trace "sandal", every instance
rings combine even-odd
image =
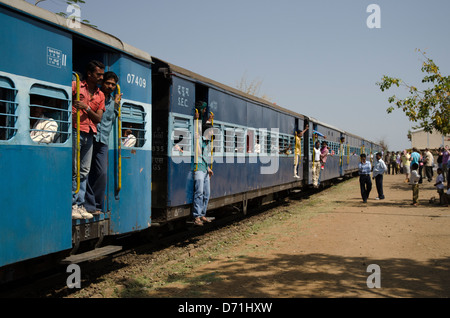
[[[204,216],[200,218],[202,219],[200,220],[207,222],[207,223],[211,223],[211,220],[210,220]]]
[[[194,224],[199,226],[203,226],[203,222],[199,219],[201,218],[196,218],[194,222]]]

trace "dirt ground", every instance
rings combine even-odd
[[[425,180],[420,186],[419,207],[411,207],[412,192],[410,184],[404,184],[404,175],[384,175],[385,200],[374,200],[377,195],[375,182],[367,204],[361,202],[358,177],[331,187],[306,199],[290,200],[283,206],[275,208],[274,216],[268,219],[248,221],[243,235],[241,225],[223,231],[220,239],[214,239],[215,252],[211,252],[211,239],[205,245],[209,246],[206,259],[202,240],[185,244],[184,251],[164,260],[155,268],[156,260],[149,261],[149,255],[134,255],[135,265],[130,263],[106,277],[98,278],[98,282],[69,297],[180,297],[195,298],[199,297],[222,298],[238,297],[251,298],[355,297],[359,298],[376,297],[450,297],[450,208],[438,206],[429,202],[430,198],[438,196],[433,184]],[[371,263],[379,266],[379,280],[375,279],[368,267]],[[368,277],[370,282],[379,284],[379,288],[368,288]],[[157,276],[164,271],[165,282],[161,283]],[[191,263],[193,259],[202,257],[204,261]]]

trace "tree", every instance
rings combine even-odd
[[[79,4],[83,4],[86,2],[83,0],[60,0],[64,2],[69,6],[70,5],[74,5],[79,6]],[[67,19],[71,18],[74,20],[77,18],[74,16],[68,15],[67,12],[58,12],[60,13],[55,13]],[[98,28],[96,27],[98,26],[91,24],[89,20],[84,19],[80,21],[85,24],[94,28]],[[45,0],[35,0],[35,6],[36,6],[41,2],[47,1]]]
[[[261,96],[259,96],[259,92],[263,82],[263,80],[257,79],[255,79],[250,82],[247,79],[246,73],[244,73],[240,80],[236,85],[236,88],[241,91],[247,94],[259,97],[268,101],[270,101],[270,99],[265,93]]]
[[[381,82],[376,83],[382,91],[390,89],[392,85],[403,86],[407,88],[409,92],[409,96],[403,99],[399,99],[394,95],[388,98],[389,103],[394,103],[397,107],[402,109],[411,122],[419,122],[418,126],[412,127],[415,129],[423,127],[424,131],[432,133],[433,128],[445,136],[450,133],[449,119],[450,115],[450,76],[443,76],[434,61],[426,56],[426,52],[419,51],[424,58],[421,71],[427,74],[422,80],[422,83],[428,83],[434,85],[426,89],[420,91],[416,86],[410,85],[398,78],[391,77],[384,75]],[[395,108],[391,106],[386,110],[390,114]]]

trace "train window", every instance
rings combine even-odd
[[[213,154],[216,153],[214,154],[222,153],[222,143],[223,143],[222,139],[222,135],[221,131],[219,127],[213,127]]]
[[[278,133],[276,133],[268,132],[268,145],[267,150],[268,148],[268,153],[274,154],[278,154],[279,152],[279,138]]]
[[[18,104],[15,101],[17,91],[14,87],[13,82],[8,79],[8,78],[0,76],[0,140],[9,140],[16,134],[17,130],[16,125],[17,117],[16,113]]]
[[[30,115],[29,120],[30,124],[29,126],[30,136],[33,141],[39,143],[64,143],[69,137],[70,118],[69,101],[67,93],[63,90],[37,84],[31,87],[30,92],[30,102],[29,107]]]
[[[246,140],[247,150],[246,148],[247,153],[253,153],[254,151],[254,141],[255,131],[252,129],[248,129],[246,135]]]
[[[246,137],[245,129],[241,128],[236,128],[235,131],[235,152],[237,153],[244,154],[245,152],[245,143]]]
[[[224,129],[225,136],[224,145],[224,152],[227,153],[234,153],[235,151],[235,129],[232,127],[227,127],[227,125]]]
[[[292,136],[280,134],[279,139],[279,153],[285,155],[290,155],[294,153],[295,149],[295,138]]]
[[[140,106],[128,103],[124,103],[121,108],[122,126],[122,145],[125,147],[143,147],[146,141],[145,136],[145,124],[146,124],[145,120],[146,114],[142,106]]]
[[[256,130],[255,133],[255,138],[254,153],[259,153],[263,152],[264,148],[263,149],[263,144],[262,139],[263,141],[263,136],[259,130]]]
[[[172,151],[172,155],[181,155],[190,156],[191,152],[192,138],[190,120],[185,118],[174,117],[172,122],[173,128],[172,135],[170,141],[172,143],[171,147]]]
[[[261,153],[263,154],[267,154],[270,150],[270,140],[269,133],[264,129],[260,129],[258,136],[259,138],[259,143],[261,146]]]

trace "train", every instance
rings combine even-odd
[[[0,0],[0,53],[0,205],[0,282],[11,281],[19,274],[18,267],[29,268],[28,263],[45,258],[75,262],[88,252],[78,247],[88,242],[92,250],[112,252],[116,249],[103,245],[104,237],[117,237],[164,227],[184,226],[191,221],[193,199],[194,137],[196,103],[206,102],[208,113],[214,114],[214,132],[209,159],[214,172],[211,184],[211,194],[208,211],[231,205],[237,206],[245,215],[252,204],[261,204],[287,195],[294,189],[312,187],[313,148],[315,141],[327,141],[331,154],[320,176],[321,185],[357,172],[360,153],[366,153],[369,157],[382,150],[381,145],[303,114],[297,113],[170,63],[123,42],[117,37],[83,24],[73,28],[67,19],[21,0]],[[89,219],[72,220],[72,84],[75,74],[83,73],[85,65],[92,60],[102,61],[106,70],[118,74],[120,90],[123,94],[120,116],[115,121],[108,145],[109,158],[104,213]],[[44,97],[49,116],[59,123],[55,140],[51,143],[37,142],[30,137],[32,116],[30,111],[33,97]],[[308,127],[301,139],[298,177],[294,177],[294,149],[296,145],[295,132],[302,131]],[[132,129],[137,142],[131,147],[121,146],[125,129]]]

